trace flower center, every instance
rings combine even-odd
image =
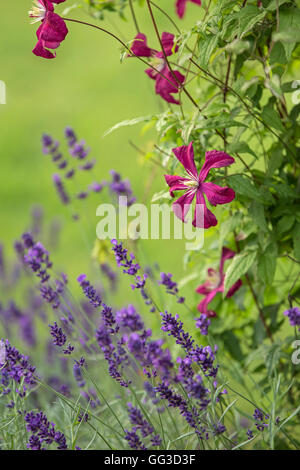
[[[35,0],[33,5],[32,10],[29,11],[29,17],[32,18],[31,23],[33,24],[37,22],[41,21],[45,18],[47,9],[46,10],[46,6],[38,0]]]
[[[163,69],[165,65],[165,62],[163,58],[158,57],[154,57],[152,58],[151,58],[150,62],[149,62],[151,66],[155,68],[158,72],[161,72]]]
[[[200,183],[196,180],[191,179],[191,180],[186,181],[185,180],[184,185],[190,188],[198,188],[199,184]]]
[[[212,290],[216,289],[220,284],[221,280],[221,278],[220,273],[219,273],[213,269],[209,269],[208,272],[208,278],[209,288]]]

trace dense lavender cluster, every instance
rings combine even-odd
[[[179,291],[177,283],[172,280],[173,275],[169,273],[168,274],[161,271],[160,275],[161,279],[160,278],[159,284],[165,286],[166,288],[166,292],[177,297],[177,302],[181,304],[182,303],[184,303],[185,299],[184,297],[180,297],[178,294]]]
[[[125,437],[124,437],[130,447],[131,448],[135,450],[147,450],[147,449],[144,445],[136,432],[134,431],[125,430]]]
[[[34,413],[33,411],[26,414],[24,418],[26,423],[26,429],[31,435],[28,442],[27,447],[32,450],[45,450],[44,444],[49,445],[53,443],[57,444],[57,450],[66,450],[67,448],[66,439],[63,433],[55,429],[55,424],[49,422],[46,415],[42,412]]]
[[[53,325],[49,325],[50,331],[50,333],[53,338],[53,343],[58,346],[60,347],[64,346],[67,340],[67,338],[65,334],[63,333],[62,329],[58,326],[56,322],[55,321]]]
[[[40,242],[34,243],[32,239],[32,245],[28,248],[27,252],[24,257],[25,262],[31,269],[35,273],[37,277],[39,277],[41,282],[44,283],[49,280],[50,276],[48,269],[52,268],[52,263],[49,258],[49,253]],[[24,234],[23,239],[29,240],[30,234]]]
[[[155,433],[154,427],[143,417],[142,413],[139,408],[133,406],[131,402],[127,404],[129,417],[130,421],[133,426],[131,432],[135,433],[139,432],[142,438],[144,439],[151,435],[151,446],[153,447],[160,446],[162,441],[159,434]]]
[[[31,365],[27,357],[20,353],[15,347],[11,346],[8,340],[0,340],[0,371],[2,383],[3,387],[8,387],[10,379],[14,381],[16,384],[20,384],[22,380],[26,385],[32,386],[36,384],[35,371],[36,371],[35,367]],[[10,393],[10,389],[6,388],[6,393]]]
[[[290,322],[290,325],[294,327],[298,327],[298,331],[300,331],[300,308],[296,307],[294,307],[289,309],[284,312],[284,315],[288,317]]]
[[[178,315],[173,316],[173,315],[167,312],[161,313],[162,319],[162,328],[161,326],[162,331],[166,332],[169,336],[173,336],[176,340],[176,344],[178,344],[184,349],[188,352],[192,349],[194,342],[189,333],[185,332],[183,328],[183,323],[179,319]]]
[[[169,407],[178,409],[180,413],[185,419],[189,426],[194,429],[199,438],[204,438],[208,439],[208,434],[204,427],[200,423],[199,413],[196,407],[189,408],[189,404],[184,398],[183,396],[175,392],[169,385],[165,383],[160,383],[156,388],[157,392],[162,399],[167,401]]]
[[[122,371],[123,367],[128,364],[128,356],[123,346],[122,341],[118,341],[114,344],[111,332],[105,325],[101,325],[96,332],[96,337],[98,344],[101,349],[103,353],[104,357],[108,364],[108,371],[110,376],[114,379],[122,386],[127,388],[131,381],[123,378]]]
[[[120,327],[120,328],[134,332],[139,331],[144,329],[144,324],[140,316],[133,305],[129,305],[129,306],[125,308],[125,307],[120,310],[116,312],[116,320]]]

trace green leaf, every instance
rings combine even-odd
[[[256,252],[245,252],[235,256],[230,266],[227,270],[225,277],[224,292],[224,297],[226,296],[229,290],[232,286],[234,284],[244,275],[248,272],[254,262],[256,258],[257,254]]]
[[[231,331],[225,331],[222,336],[223,338],[226,349],[232,357],[238,361],[242,361],[244,357],[241,349],[239,340],[238,339],[235,334]]]
[[[279,115],[275,109],[273,108],[273,104],[269,102],[263,109],[261,115],[262,119],[272,127],[281,132],[284,132],[284,128]]]
[[[256,153],[252,150],[251,149],[247,143],[243,141],[239,141],[239,142],[232,143],[232,144],[228,146],[228,153],[247,153],[253,155],[256,159],[257,157]]]
[[[264,204],[268,204],[272,203],[270,200],[269,196],[260,193],[256,186],[252,182],[248,177],[241,175],[233,175],[228,177],[228,181],[229,185],[233,188],[236,193],[240,195]]]
[[[286,3],[287,3],[291,0],[271,0],[271,1],[267,7],[265,8],[269,11],[274,11],[283,4]]]
[[[273,34],[273,41],[281,41],[285,50],[287,60],[289,61],[291,59],[291,55],[296,43],[300,41],[300,11],[295,8],[283,9],[280,11],[279,22],[279,31]]]
[[[288,232],[292,227],[295,221],[295,216],[293,215],[284,215],[279,221],[276,228],[278,237],[284,233]]]
[[[226,117],[217,117],[209,118],[205,120],[203,119],[200,123],[195,126],[195,128],[200,130],[211,129],[220,129],[232,127],[248,127],[246,124],[236,121],[233,118],[225,116]]]
[[[210,58],[212,54],[218,43],[219,35],[217,34],[211,34],[201,39],[200,40],[198,44],[200,52],[199,61],[199,65],[204,68],[208,66]]]
[[[255,224],[259,227],[261,231],[266,232],[268,231],[268,227],[267,222],[265,217],[265,213],[263,205],[259,202],[253,201],[249,209],[249,213],[253,220]]]
[[[282,43],[278,41],[279,42],[276,42],[271,52],[270,57],[270,65],[279,64],[285,64],[287,63],[287,59],[284,47]]]
[[[118,129],[122,127],[131,126],[144,122],[149,122],[155,116],[150,115],[148,116],[144,116],[136,118],[129,120],[125,120],[121,122],[118,123],[106,131],[103,136],[104,137],[108,135]]]
[[[263,253],[259,256],[258,261],[258,278],[262,283],[267,285],[271,285],[274,278],[276,268],[277,260],[277,253],[278,255],[277,245],[274,243],[269,245]]]
[[[247,5],[239,11],[237,15],[239,21],[238,36],[241,38],[246,35],[246,33],[252,30],[254,26],[264,18],[266,14],[266,11],[260,9],[255,5]]]
[[[165,200],[170,200],[172,199],[169,193],[169,191],[161,190],[153,195],[151,200],[152,204],[154,202]]]
[[[268,349],[265,357],[265,361],[266,367],[268,371],[268,375],[271,376],[276,368],[281,355],[281,345],[277,343],[273,343]]]
[[[240,224],[242,220],[242,215],[239,213],[235,213],[233,216],[225,220],[222,224],[222,228],[220,232],[221,232],[219,236],[219,245],[222,249],[225,240],[228,234],[232,233]]]
[[[268,164],[267,177],[269,177],[273,176],[274,172],[280,167],[283,161],[284,157],[282,149],[279,145],[278,147],[277,147],[273,150],[270,158]]]
[[[294,253],[295,259],[300,262],[300,223],[297,223],[293,231],[293,237]]]

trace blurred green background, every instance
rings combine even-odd
[[[155,132],[141,135],[141,126],[123,128],[103,139],[104,132],[119,121],[158,112],[166,108],[161,99],[154,94],[154,84],[145,74],[143,64],[131,59],[120,63],[120,46],[113,39],[100,32],[78,24],[68,23],[69,35],[57,51],[57,58],[53,60],[38,58],[31,52],[36,40],[37,24],[31,25],[27,13],[32,4],[31,0],[19,2],[5,2],[0,21],[2,40],[0,46],[1,68],[0,79],[7,84],[7,105],[0,105],[1,172],[0,177],[1,229],[0,240],[8,247],[29,225],[31,207],[37,203],[44,206],[46,220],[58,215],[65,222],[60,253],[56,257],[71,275],[85,271],[90,253],[83,242],[81,233],[89,223],[89,239],[94,240],[97,221],[95,210],[101,200],[94,196],[82,204],[81,211],[85,213],[85,220],[76,225],[64,210],[53,188],[52,175],[55,170],[50,158],[41,153],[41,135],[45,132],[62,141],[64,128],[68,125],[74,128],[79,138],[84,138],[92,150],[90,156],[96,158],[98,162],[94,174],[98,180],[107,179],[109,170],[113,168],[131,181],[134,193],[139,201],[143,199],[146,185],[153,169],[150,164],[142,164],[137,152],[130,146],[129,139],[145,151],[154,145]],[[146,241],[145,246],[151,259],[159,260],[162,269],[177,274],[182,271],[180,256],[184,251],[184,241]],[[98,24],[122,36],[125,41],[132,40],[136,33],[128,9],[124,11],[128,21],[120,19],[117,14],[107,13],[105,19]],[[149,33],[152,48],[159,46],[145,14],[145,9],[137,8],[137,14],[142,30]],[[67,16],[96,23],[84,8],[71,11]],[[154,192],[163,188],[163,174],[159,169],[150,191],[150,197]],[[203,14],[192,4],[184,21],[186,28],[197,14]],[[165,17],[156,12],[161,30],[175,31]],[[166,0],[160,3],[175,19],[174,1]],[[58,13],[74,2],[67,2],[55,9]],[[178,256],[171,256],[170,243]]]

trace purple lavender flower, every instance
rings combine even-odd
[[[177,283],[173,281],[172,280],[173,275],[169,273],[168,274],[161,271],[160,275],[161,279],[158,283],[166,287],[166,292],[169,294],[176,296],[178,300],[176,301],[179,303],[184,303],[185,299],[184,297],[180,297],[178,296],[178,292],[179,292]]]
[[[208,328],[211,323],[210,319],[204,314],[201,314],[199,318],[196,319],[196,327],[200,329],[202,335],[206,336],[208,333]]]
[[[116,320],[119,326],[123,329],[128,329],[133,332],[136,332],[144,329],[144,324],[140,316],[136,311],[136,310],[133,305],[128,305],[128,307],[120,310],[116,312]]]
[[[84,140],[81,140],[81,142],[76,142],[72,145],[69,146],[69,151],[71,155],[79,160],[82,160],[86,158],[90,152],[90,148],[85,148],[86,143],[85,142]],[[70,142],[69,140],[68,143]]]
[[[42,412],[35,413],[32,411],[25,415],[26,429],[28,432],[32,433],[30,437],[28,442],[27,447],[32,450],[41,450],[43,444],[51,445],[53,443],[57,443],[57,450],[66,450],[67,448],[66,439],[63,433],[55,429],[55,424],[49,422],[45,414]]]
[[[118,198],[120,202],[125,204],[128,206],[130,206],[135,202],[136,198],[132,196],[132,191],[129,180],[122,180],[122,179],[121,175],[114,170],[110,171],[112,177],[112,181],[109,185],[111,192],[115,194]]]
[[[40,279],[41,283],[44,283],[49,280],[50,276],[47,270],[52,267],[52,263],[49,258],[49,253],[39,241],[32,246],[29,247],[26,254],[24,256],[24,261],[31,269]]]
[[[75,133],[73,129],[70,127],[66,127],[65,130],[65,136],[68,142],[68,145],[72,148],[77,141],[77,138]]]
[[[81,357],[79,361],[75,360],[75,362],[79,367],[83,367],[85,363],[85,358],[83,357]]]
[[[256,421],[255,423],[254,423],[258,431],[264,431],[265,428],[269,426],[269,424],[265,422],[268,420],[269,420],[269,415],[264,413],[263,411],[257,408],[256,408],[254,412],[253,416]]]
[[[69,343],[66,349],[63,350],[63,354],[67,355],[71,355],[75,348]]]
[[[131,403],[127,403],[128,410],[129,416],[130,421],[133,426],[132,430],[136,432],[138,430],[140,431],[143,438],[145,438],[154,433],[154,429],[150,423],[144,418],[139,408],[134,407]]]
[[[22,240],[25,248],[28,248],[26,249],[33,247],[35,242],[33,238],[31,234],[32,233],[26,232],[22,234]]]
[[[59,297],[58,292],[48,285],[41,285],[40,288],[40,292],[42,297],[47,303],[51,304],[53,309],[57,309],[60,305],[60,301]]]
[[[50,331],[51,336],[54,338],[53,343],[58,346],[60,347],[64,346],[67,340],[67,338],[60,327],[59,328],[57,324],[55,321],[53,325],[49,325]]]
[[[155,389],[161,398],[167,401],[169,407],[178,408],[181,414],[185,419],[189,425],[194,429],[197,434],[201,437],[204,431],[199,425],[199,416],[197,411],[194,407],[191,411],[189,409],[187,401],[179,394],[173,391],[170,386],[165,383],[160,383]]]
[[[225,432],[226,431],[226,427],[221,423],[218,423],[213,425],[213,434],[216,435],[214,436],[219,435]]]
[[[75,362],[73,366],[73,374],[79,388],[83,388],[85,385],[85,381],[82,374],[81,368],[82,366],[77,362]]]
[[[283,313],[285,314],[283,315],[288,316],[290,323],[291,326],[295,327],[299,327],[298,330],[299,332],[300,330],[300,308],[296,307],[292,308],[290,308]]]
[[[28,314],[23,314],[25,315],[22,315],[19,321],[20,329],[20,333],[23,340],[26,343],[33,348],[36,344],[36,336],[32,316]]]
[[[80,191],[82,192],[79,192],[76,196],[77,199],[82,200],[87,198],[89,194],[89,193],[85,191]]]
[[[42,137],[42,150],[45,155],[49,154],[50,156],[51,154],[52,160],[53,162],[57,162],[62,158],[62,154],[59,151],[59,146],[60,146],[59,142],[53,140],[53,139],[50,135],[44,134]]]
[[[56,174],[54,174],[53,177],[53,181],[58,194],[63,204],[66,205],[70,203],[70,198],[66,191],[60,175]]]
[[[24,384],[29,385],[35,385],[36,381],[34,374],[36,369],[29,363],[28,358],[20,353],[16,348],[11,346],[8,340],[5,341],[1,340],[0,343],[0,354],[1,352],[0,362],[5,361],[1,369],[0,373],[2,376],[2,381],[4,378],[4,385],[8,386],[10,378],[18,384],[20,384],[21,380],[24,379]]]
[[[90,418],[88,413],[85,413],[82,411],[81,410],[78,416],[77,421],[79,423],[83,422],[87,422]]]
[[[84,171],[88,171],[94,168],[95,164],[96,164],[96,160],[94,158],[93,160],[87,161],[84,165],[80,165],[79,168],[80,170]]]
[[[111,333],[116,333],[119,329],[119,328],[116,324],[116,320],[114,315],[112,311],[112,308],[107,306],[108,305],[103,304],[102,307],[103,307],[101,313],[104,325],[108,328]]]
[[[147,277],[145,274],[143,277],[139,276],[138,273],[140,269],[140,265],[138,263],[134,263],[135,257],[133,254],[130,254],[130,258],[128,258],[128,250],[124,248],[122,243],[118,243],[117,239],[113,239],[111,242],[113,246],[112,249],[115,255],[116,261],[118,266],[124,268],[122,272],[135,277],[135,283],[131,285],[132,289],[142,289],[144,288]]]
[[[77,279],[85,295],[89,300],[92,305],[96,308],[100,307],[102,301],[100,297],[97,293],[95,289],[86,278],[88,277],[84,274],[81,274]]]
[[[147,449],[144,445],[135,431],[133,431],[125,430],[125,439],[128,443],[130,447],[131,448],[137,450],[147,450]]]
[[[70,179],[74,176],[75,172],[75,169],[73,168],[71,169],[65,173],[65,177],[66,179]]]
[[[121,386],[128,387],[129,383],[131,383],[123,379],[122,375],[119,369],[124,365],[128,363],[128,357],[123,347],[123,340],[118,341],[116,347],[113,343],[113,335],[115,334],[115,330],[113,330],[102,324],[96,332],[96,340],[104,355],[104,357],[108,364],[108,369],[109,375],[117,381]]]
[[[101,192],[103,188],[103,184],[96,182],[94,182],[90,184],[88,189],[93,192],[97,193]]]
[[[193,346],[194,341],[188,333],[184,331],[183,327],[183,323],[179,319],[178,315],[173,316],[173,315],[167,312],[161,313],[162,319],[162,325],[161,330],[167,332],[169,336],[173,336],[176,340],[176,343],[180,345],[187,351],[191,350]]]

